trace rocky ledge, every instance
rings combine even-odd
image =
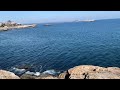
[[[0,71],[0,79],[20,79],[18,78],[23,79],[120,79],[120,68],[116,67],[106,67],[108,68],[96,66],[90,65],[79,65],[81,66],[77,66],[70,69],[60,74],[58,75],[60,76],[46,75],[42,75],[36,76],[24,74],[23,75],[19,77],[12,73],[7,71],[1,70]]]
[[[68,70],[68,71],[61,74],[59,76],[60,79],[120,79],[120,68],[114,67],[110,67],[106,68],[97,66],[87,65],[80,65],[82,66],[77,66]]]
[[[9,26],[1,27],[0,26],[0,31],[5,31],[13,29],[16,29],[27,28],[35,27],[36,25],[37,24],[33,24],[29,25],[21,25],[15,26],[11,26],[7,27]]]
[[[2,70],[0,70],[0,79],[21,79],[13,73],[8,71]]]

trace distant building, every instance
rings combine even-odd
[[[2,23],[0,21],[0,26],[2,26]]]
[[[0,21],[0,27],[4,27],[5,25],[5,23],[1,23]]]
[[[11,26],[15,26],[22,25],[22,24],[14,22],[10,20],[8,20],[8,21],[4,23],[0,22],[0,27],[2,27],[7,26],[7,27]]]
[[[22,24],[17,24],[17,23],[10,20],[9,20],[4,24],[7,26],[15,26],[20,25]]]
[[[23,24],[17,23],[17,25],[21,25]]]

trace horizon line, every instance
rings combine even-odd
[[[74,22],[76,20],[80,20],[81,19],[75,19],[75,20],[67,21],[54,21],[42,22],[23,22],[23,24],[33,24],[33,23],[37,24],[41,24],[44,23],[42,24],[47,23],[61,23],[70,22]],[[116,19],[120,19],[120,18],[104,18],[102,19],[88,19],[91,20],[103,20]],[[14,22],[14,20],[9,20],[12,21]],[[86,20],[85,18],[84,20]],[[8,21],[7,19],[6,21]],[[2,22],[1,21],[1,23],[2,23]],[[19,23],[19,22],[18,21],[18,23]]]

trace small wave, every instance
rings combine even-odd
[[[55,75],[60,73],[60,71],[51,70],[47,70],[42,73],[44,74],[48,74]]]
[[[33,75],[38,76],[40,75],[40,72],[33,72],[27,71],[25,74]]]
[[[21,69],[14,67],[10,69],[10,71],[18,75],[20,75],[26,72],[26,70],[25,69]]]
[[[13,70],[15,70],[17,72],[22,72],[27,71],[25,69],[21,69],[17,68],[14,67]]]
[[[60,71],[51,70],[47,70],[42,73],[38,72],[33,72],[29,71],[25,72],[25,74],[37,76],[50,74],[51,75],[56,75],[60,73]]]
[[[14,73],[19,76],[23,75],[24,74],[33,75],[34,76],[47,75],[57,75],[61,73],[60,71],[57,71],[53,69],[44,71],[42,73],[41,71],[42,70],[41,68],[43,67],[39,68],[41,69],[40,71],[30,70],[32,69],[21,68],[13,67],[8,71],[10,71]]]

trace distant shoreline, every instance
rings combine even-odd
[[[1,27],[0,26],[0,31],[7,31],[12,29],[16,29],[27,28],[35,27],[37,25],[35,24],[32,24],[28,25],[21,25],[15,26],[11,26],[7,27],[9,26]]]

